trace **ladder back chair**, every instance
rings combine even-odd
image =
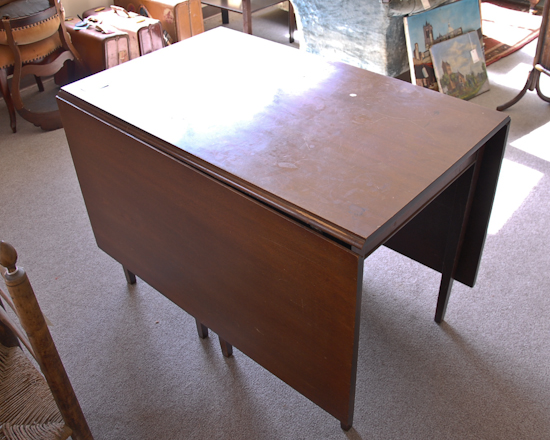
[[[17,254],[12,246],[0,240],[0,267],[8,293],[0,288],[0,440],[64,440],[70,437],[74,440],[94,440],[54,343],[25,271],[16,266]],[[14,311],[19,323],[6,312],[3,303],[9,305]],[[22,344],[33,357],[41,370],[41,374],[23,350]]]

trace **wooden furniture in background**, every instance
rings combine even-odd
[[[222,22],[225,24],[229,23],[229,12],[241,13],[243,17],[243,30],[245,33],[252,34],[252,14],[259,11],[278,4],[288,1],[289,15],[289,41],[294,43],[294,32],[296,28],[296,21],[293,6],[291,0],[201,0],[203,4],[214,7],[219,8],[222,14]]]
[[[25,16],[9,17],[8,8],[13,8],[14,4],[8,4],[0,9],[1,18],[0,25],[0,88],[9,112],[12,131],[16,133],[16,122],[15,109],[25,119],[45,130],[50,130],[62,127],[58,109],[48,111],[33,111],[24,104],[21,95],[21,79],[28,75],[35,75],[40,91],[44,91],[41,78],[52,76],[61,70],[67,61],[73,61],[80,62],[80,58],[73,46],[65,28],[60,0],[49,0],[49,7],[39,12]],[[10,94],[7,77],[13,74]],[[74,79],[74,75],[69,74],[69,78]],[[74,68],[69,71],[74,73]]]
[[[128,33],[113,28],[109,28],[108,33],[101,32],[97,30],[95,24],[91,24],[85,29],[79,29],[75,26],[82,20],[73,17],[66,20],[65,25],[68,32],[75,47],[82,56],[82,61],[86,69],[82,76],[96,73],[123,63],[130,59],[130,46]]]
[[[0,437],[9,439],[64,440],[70,436],[74,440],[93,440],[93,438],[39,306],[32,288],[24,269],[16,266],[17,254],[14,247],[0,240],[0,265],[3,271],[2,275],[9,294],[0,289]],[[43,377],[22,350],[20,344],[23,344],[36,361],[42,371]],[[3,307],[2,300],[12,308],[18,318],[20,326],[11,318]]]
[[[58,100],[72,157],[98,246],[122,264],[129,283],[140,277],[196,319],[199,336],[206,337],[209,328],[219,335],[226,357],[237,348],[338,419],[345,430],[352,426],[365,258],[384,244],[442,273],[435,321],[442,321],[454,279],[473,287],[477,276],[510,121],[506,115],[342,63],[334,63],[286,46],[220,27],[67,86],[60,91]],[[145,85],[152,92],[145,95],[132,93]]]
[[[547,0],[544,5],[541,26],[538,39],[535,57],[533,63],[533,68],[530,72],[524,88],[511,100],[504,104],[497,107],[497,111],[503,111],[515,104],[525,95],[527,91],[536,91],[539,97],[545,101],[550,103],[550,97],[544,95],[540,88],[540,76],[542,72],[550,77],[550,38],[549,15],[550,1]]]
[[[103,26],[107,28],[114,28],[120,31],[127,33],[129,38],[129,58],[133,59],[163,48],[165,43],[162,26],[159,20],[152,18],[143,16],[134,12],[128,12],[124,8],[114,5],[106,7],[94,8],[84,11],[82,17],[88,20],[95,20],[96,26]]]
[[[135,12],[142,15],[148,14],[148,16],[157,19],[161,22],[163,28],[170,35],[172,42],[178,42],[204,32],[204,24],[202,10],[202,5],[200,0],[115,0],[115,4],[122,7],[131,12]]]

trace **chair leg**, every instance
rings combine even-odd
[[[45,112],[35,112],[26,108],[23,103],[20,91],[20,84],[22,77],[33,73],[24,71],[31,68],[31,65],[19,66],[15,65],[12,81],[12,97],[16,110],[23,118],[46,131],[50,130],[54,130],[62,127],[61,118],[58,109]],[[71,52],[66,51],[59,56],[56,60],[46,65],[40,65],[32,66],[33,70],[42,70],[46,73],[45,76],[53,71],[51,67],[61,68],[64,62],[72,58]]]
[[[7,77],[7,73],[6,69],[0,69],[0,89],[8,110],[10,118],[10,125],[14,134],[16,131],[16,115],[14,106],[11,98],[11,94],[9,90]]]
[[[44,91],[44,88],[43,83],[41,78],[35,75],[35,80],[37,84],[39,91],[42,92]]]
[[[530,91],[534,90],[538,81],[540,73],[536,69],[532,69],[529,75],[525,85],[523,89],[513,99],[509,101],[504,104],[497,107],[497,111],[503,111],[507,109],[517,103],[526,93],[529,89]]]
[[[546,96],[542,91],[540,87],[540,75],[536,83],[535,88],[538,96],[543,100],[550,103],[550,97]]]

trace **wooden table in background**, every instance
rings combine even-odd
[[[473,287],[477,274],[510,121],[500,113],[399,81],[234,31],[215,29],[67,86],[60,91],[58,101],[73,160],[98,246],[122,264],[130,276],[134,273],[216,333],[338,419],[345,430],[352,427],[364,259],[383,244],[443,273],[435,321],[442,321],[453,279]]]
[[[252,34],[252,14],[284,2],[287,0],[201,0],[202,4],[220,9],[222,16],[222,24],[229,24],[229,12],[241,14],[243,18],[243,30],[245,33]],[[288,0],[289,15],[289,39],[290,43],[294,43],[294,31],[297,26],[292,2]]]

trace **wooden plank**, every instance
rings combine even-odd
[[[225,341],[243,352],[338,419],[345,426],[351,426],[355,383],[363,261],[357,254],[196,170],[61,100],[59,104],[76,170],[98,246],[221,337]]]

